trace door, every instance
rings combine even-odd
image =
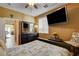
[[[7,48],[11,48],[15,46],[15,30],[14,25],[10,24],[5,24],[5,28],[6,36],[6,46]]]

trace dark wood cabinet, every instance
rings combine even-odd
[[[21,41],[20,39],[21,43],[19,44],[24,44],[32,41],[37,39],[38,35],[37,33],[22,33],[21,36]]]
[[[30,42],[37,39],[38,35],[38,33],[34,32],[30,32],[29,27],[30,22],[22,21],[20,23],[20,32],[19,39],[19,43],[20,45],[23,44]]]

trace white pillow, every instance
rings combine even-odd
[[[71,41],[74,42],[75,42],[79,43],[79,33],[77,32],[73,32],[72,35]]]

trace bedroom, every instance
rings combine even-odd
[[[62,55],[60,56],[67,55],[65,56],[70,55],[72,54],[70,54],[71,52],[74,56],[74,54],[79,55],[79,43],[77,42],[72,42],[74,41],[75,41],[73,37],[74,35],[78,37],[77,35],[79,34],[78,31],[79,33],[79,19],[78,15],[79,9],[79,4],[74,3],[73,5],[73,3],[65,4],[57,3],[53,4],[55,3],[51,3],[45,4],[46,3],[39,4],[35,4],[35,6],[28,6],[28,4],[24,3],[26,4],[22,4],[18,3],[20,4],[14,3],[16,4],[6,3],[7,4],[3,3],[5,4],[0,4],[0,21],[1,19],[0,24],[1,24],[0,27],[1,27],[0,32],[1,32],[0,34],[0,38],[3,39],[4,43],[3,45],[7,45],[3,47],[6,52],[5,48],[6,49],[10,49],[7,51],[10,53],[6,53],[4,54],[11,55],[25,55],[23,54],[27,55],[35,55],[33,56],[37,55]],[[47,24],[45,23],[42,28],[43,28],[43,30],[39,30],[39,27],[41,27],[39,24],[39,18],[40,20],[42,16],[43,19],[47,19],[43,17],[47,16],[46,15],[51,13],[57,10],[57,9],[61,9],[62,7],[66,7],[67,17],[67,21],[66,23],[62,23],[54,24],[46,26]],[[60,42],[55,42],[57,41],[53,42],[51,39],[50,41],[48,40],[54,33],[57,34],[58,34],[59,38],[60,38],[65,42],[69,44],[67,44]],[[8,35],[7,35],[5,34],[5,29],[7,29]],[[58,51],[59,52],[55,54],[55,51],[57,51],[57,49],[61,49]],[[55,50],[51,50],[51,48],[55,48]],[[11,35],[12,36],[8,37],[7,36],[9,36],[10,33]],[[61,46],[65,47],[66,48],[61,48]],[[75,49],[75,52],[70,50],[72,50]],[[32,32],[30,33],[25,33],[27,32]],[[29,47],[33,46],[33,48],[31,48]],[[41,51],[44,53],[39,53]],[[53,45],[50,44],[55,44],[55,46]],[[6,37],[8,38],[6,38],[5,40],[5,36]],[[23,51],[22,48],[25,50]],[[23,7],[24,9],[24,10],[22,9]],[[28,50],[26,51],[25,49],[26,49]],[[28,53],[26,54],[25,52],[26,52]],[[79,41],[78,38],[77,40]],[[39,41],[44,41],[42,42]],[[33,11],[32,9],[33,7]],[[25,26],[24,24],[25,22]],[[25,44],[26,42],[26,46]],[[20,51],[21,49],[22,51]],[[35,12],[36,11],[38,12]],[[72,41],[71,40],[72,38]],[[22,46],[23,44],[23,47]],[[56,46],[57,45],[59,46]],[[41,47],[38,47],[39,46]],[[16,47],[18,48],[15,48]],[[74,47],[76,48],[73,48]],[[13,50],[14,49],[16,50]],[[35,49],[37,50],[34,50]],[[71,51],[68,51],[69,50]],[[10,52],[11,51],[13,52]],[[16,52],[17,51],[19,52]],[[48,51],[48,54],[47,53]]]

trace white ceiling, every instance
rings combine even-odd
[[[56,8],[60,6],[65,5],[64,3],[38,3],[36,4],[38,8],[37,9],[33,7],[31,7],[25,8],[26,3],[10,3],[10,6],[9,3],[0,3],[0,6],[3,7],[17,11],[23,13],[27,15],[33,16],[37,16],[44,13],[48,11]],[[47,4],[48,7],[46,8],[44,8],[44,4],[45,6]]]

